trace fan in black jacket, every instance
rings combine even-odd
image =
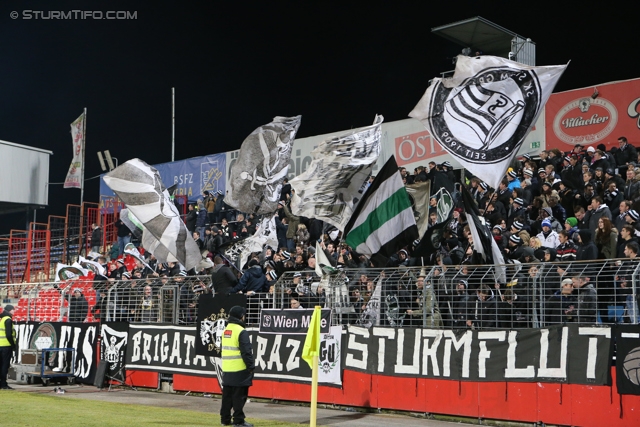
[[[592,240],[592,234],[590,230],[580,230],[578,231],[580,243],[577,250],[576,257],[576,261],[591,260],[596,260],[598,257],[598,250],[595,244]]]

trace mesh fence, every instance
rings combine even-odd
[[[265,293],[250,293],[247,297],[247,324],[258,325],[261,309],[310,308],[318,305],[332,309],[332,325],[343,325],[446,328],[503,329],[531,328],[571,322],[586,324],[638,323],[638,291],[639,263],[632,260],[615,260],[606,262],[517,264],[502,266],[441,266],[356,270],[342,270],[335,274],[320,278],[312,271],[286,272]],[[51,321],[119,321],[196,325],[199,294],[212,292],[210,276],[165,277],[105,282],[78,280],[54,283],[28,283],[0,286],[0,296],[16,306],[16,320]]]

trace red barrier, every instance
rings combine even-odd
[[[159,388],[159,373],[154,372],[142,371],[138,371],[126,370],[126,379],[125,383],[130,386],[144,387],[153,388]]]
[[[346,370],[343,374],[343,389],[319,386],[318,399],[320,403],[371,408],[376,408],[477,418],[563,425],[622,427],[640,425],[640,396],[618,395],[615,383],[615,366],[612,370],[613,383],[612,387],[551,383],[487,382],[457,381],[419,378],[404,378],[372,375]],[[254,384],[250,389],[250,396],[259,398],[306,402],[310,401],[310,385],[302,384],[260,380],[254,380]],[[209,393],[220,393],[217,379],[174,374],[173,390]],[[131,376],[136,386],[146,386],[137,382],[140,374],[148,377],[149,373],[136,372]]]

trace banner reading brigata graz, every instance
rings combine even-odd
[[[546,149],[558,148],[562,151],[570,151],[578,143],[586,147],[604,144],[609,151],[611,147],[618,147],[617,139],[621,136],[627,137],[629,143],[635,146],[640,145],[640,78],[624,81],[607,83],[590,87],[552,94],[546,105]]]
[[[580,384],[609,385],[611,381],[610,374],[611,350],[611,327],[581,327],[572,325],[548,328],[513,331],[438,330],[428,329],[401,329],[377,327],[366,329],[358,327],[349,327],[344,368],[375,374],[474,381],[561,382]]]
[[[221,359],[210,356],[198,355],[195,348],[197,333],[195,326],[177,326],[169,324],[145,325],[130,324],[126,358],[126,369],[216,377],[216,365]],[[305,335],[258,334],[255,330],[248,330],[253,349],[256,368],[254,372],[255,378],[294,382],[311,382],[311,371],[308,365],[301,357]],[[321,347],[320,366],[326,373],[330,373],[335,369],[340,370],[340,363],[336,363],[341,356],[341,327],[333,327],[329,334],[323,334]],[[341,384],[337,381],[334,385]]]
[[[202,197],[204,191],[216,192],[218,190],[225,191],[226,185],[226,153],[196,157],[178,161],[151,165],[158,170],[161,176],[163,184],[167,187],[177,184],[176,195],[187,195],[189,200],[193,202]],[[100,182],[100,194],[101,198],[115,196],[113,192],[104,182],[101,177]]]
[[[18,359],[17,363],[21,363],[21,350],[28,349],[65,348],[75,348],[75,372],[76,382],[86,384],[93,384],[97,366],[97,338],[100,333],[98,323],[73,323],[51,322],[39,323],[33,322],[15,324],[18,347]],[[46,362],[52,368],[60,368],[64,373],[71,367],[71,354],[67,352],[50,352]]]

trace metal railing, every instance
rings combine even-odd
[[[496,328],[527,328],[574,322],[584,324],[639,323],[638,296],[639,262],[627,259],[589,262],[492,265],[466,266],[440,266],[352,270],[346,269],[320,279],[313,271],[285,272],[267,292],[248,295],[247,301],[247,324],[257,325],[263,308],[310,308],[318,305],[332,309],[332,324],[370,326],[491,329]],[[16,306],[16,321],[120,321],[196,325],[199,299],[201,292],[211,292],[211,276],[179,276],[115,281],[100,281],[80,280],[52,283],[32,283],[0,285],[0,297]]]

